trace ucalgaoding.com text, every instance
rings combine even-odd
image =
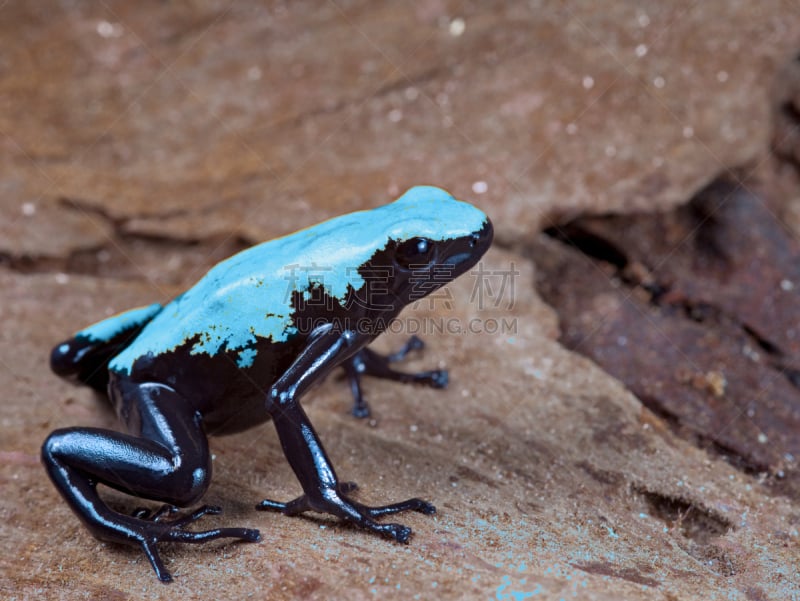
[[[347,331],[365,335],[375,335],[385,332],[408,335],[465,334],[517,334],[518,325],[516,317],[482,318],[463,319],[456,317],[409,317],[387,321],[380,319],[354,318],[330,319],[301,318],[293,324],[296,331],[302,334],[309,334],[320,327],[333,328],[334,331]]]

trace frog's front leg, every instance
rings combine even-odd
[[[54,431],[42,446],[42,458],[50,478],[73,510],[98,539],[137,546],[143,550],[160,580],[168,583],[172,578],[161,561],[156,546],[158,542],[200,543],[216,538],[236,538],[248,541],[259,540],[259,531],[245,528],[223,528],[199,532],[187,531],[184,527],[208,513],[219,513],[219,508],[204,506],[186,516],[170,517],[174,510],[158,512],[152,516],[141,510],[130,516],[111,510],[98,494],[96,484],[101,483],[135,496],[164,502],[172,505],[187,506],[199,500],[209,484],[211,466],[208,446],[199,415],[171,388],[158,384],[133,384],[123,387],[121,393],[137,427],[134,435],[94,428],[70,428]]]
[[[363,394],[361,386],[361,377],[365,375],[405,383],[421,384],[434,388],[445,388],[448,383],[448,370],[433,370],[411,373],[398,371],[391,368],[390,364],[404,359],[409,352],[424,349],[424,342],[416,336],[411,336],[401,349],[389,355],[382,355],[365,347],[346,361],[343,365],[347,377],[349,381],[354,399],[352,413],[355,417],[364,418],[370,416],[370,408]]]
[[[315,511],[332,514],[366,529],[395,539],[400,542],[407,542],[412,529],[397,523],[383,524],[374,521],[375,517],[410,510],[431,514],[436,512],[434,506],[420,499],[414,498],[385,506],[369,507],[352,501],[346,494],[355,488],[351,483],[340,482],[318,436],[299,402],[300,397],[309,387],[323,378],[342,361],[347,359],[359,345],[358,337],[352,332],[340,332],[329,328],[314,335],[310,343],[283,376],[273,385],[268,394],[268,408],[277,431],[285,455],[302,486],[305,494],[287,503],[265,500],[256,507],[262,510],[278,510],[288,515],[294,515],[307,511]]]

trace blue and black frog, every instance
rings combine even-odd
[[[206,505],[182,516],[177,509],[200,501],[212,477],[208,436],[238,432],[271,419],[287,460],[302,486],[303,494],[289,503],[263,499],[256,509],[279,511],[289,516],[311,511],[327,513],[403,543],[412,531],[402,524],[377,522],[380,517],[410,510],[432,515],[434,506],[418,497],[379,507],[364,506],[350,497],[356,485],[340,481],[299,400],[337,366],[344,368],[355,398],[353,414],[362,417],[370,414],[360,386],[363,375],[442,388],[448,383],[446,370],[404,374],[389,365],[423,344],[415,337],[394,355],[384,356],[366,348],[407,305],[469,270],[490,247],[494,230],[485,213],[435,187],[415,187],[389,205],[342,216],[241,252],[213,267],[197,284],[167,304],[134,309],[89,326],[53,349],[50,362],[54,373],[88,385],[107,395],[126,431],[76,427],[56,430],[43,443],[42,456],[46,471],[68,504],[98,539],[141,547],[161,581],[172,580],[158,554],[157,542],[199,543],[219,538],[259,541],[259,531],[247,528],[221,528],[204,531],[187,530],[186,525],[221,509]],[[97,492],[98,484],[166,504],[158,511],[137,510],[130,516],[111,509]],[[308,266],[324,267],[319,277],[309,277]]]

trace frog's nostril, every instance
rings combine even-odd
[[[491,222],[487,221],[483,228],[479,231],[471,234],[469,242],[470,249],[477,246],[482,243],[486,243],[487,241],[491,241],[493,234],[493,230]]]

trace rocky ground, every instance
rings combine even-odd
[[[10,599],[106,598],[443,599],[799,599],[800,525],[800,338],[798,308],[800,113],[800,6],[790,1],[641,3],[321,2],[86,3],[45,1],[0,3],[0,319],[0,535],[7,546],[0,559],[0,597]],[[304,402],[342,477],[361,483],[359,498],[376,503],[419,494],[438,505],[437,516],[405,515],[415,534],[409,546],[397,545],[327,519],[290,518],[252,510],[263,497],[290,498],[299,491],[271,425],[212,441],[215,477],[205,500],[226,510],[207,524],[257,526],[263,543],[162,548],[175,583],[160,585],[140,552],[94,541],[58,496],[39,463],[39,446],[51,429],[75,425],[114,427],[114,416],[93,393],[56,379],[47,364],[50,347],[86,324],[126,308],[171,298],[217,261],[244,247],[342,213],[387,202],[415,183],[434,183],[483,208],[495,221],[496,243],[483,262],[483,276],[466,275],[435,301],[403,314],[401,331],[378,342],[388,351],[415,328],[429,345],[407,367],[448,366],[452,384],[442,391],[367,381],[373,421],[350,418],[347,385],[333,377]],[[108,491],[115,506],[131,509],[140,503]],[[446,333],[425,332],[445,320],[456,326]]]

